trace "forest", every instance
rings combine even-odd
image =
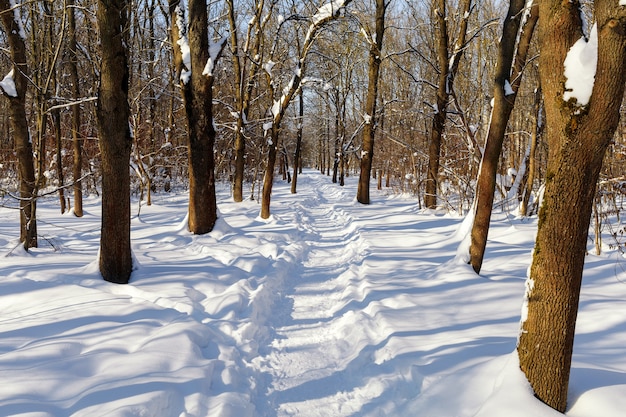
[[[520,366],[539,401],[562,413],[567,409],[568,385],[583,272],[591,238],[596,257],[608,249],[624,254],[624,198],[626,194],[626,125],[624,99],[626,76],[626,1],[571,2],[520,0],[334,0],[330,1],[264,0],[17,1],[0,0],[0,77],[0,211],[20,217],[12,237],[27,253],[50,243],[37,229],[48,220],[37,212],[40,201],[48,214],[52,199],[59,213],[80,222],[90,197],[102,201],[97,271],[106,282],[131,285],[138,262],[132,250],[131,223],[156,202],[183,194],[188,197],[184,229],[192,235],[214,234],[220,223],[218,192],[226,192],[230,207],[253,203],[263,221],[273,220],[274,185],[290,188],[280,199],[297,201],[301,176],[315,171],[340,190],[352,181],[357,205],[375,205],[369,194],[410,197],[419,213],[446,213],[465,217],[456,258],[480,275],[487,252],[492,213],[509,213],[538,222],[525,287],[523,318],[516,347]]]

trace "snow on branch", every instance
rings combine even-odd
[[[176,42],[180,48],[183,64],[185,69],[181,70],[180,79],[185,85],[189,82],[191,75],[191,62],[190,49],[187,37],[187,24],[184,7],[181,2],[175,9],[176,17],[176,21],[175,23],[178,29],[179,34],[179,38]]]
[[[317,24],[324,20],[335,16],[340,10],[343,6],[344,8],[345,0],[334,0],[320,7],[317,12],[312,18],[312,24]]]
[[[26,39],[26,36],[22,21],[20,10],[21,5],[16,2],[18,1],[14,0],[10,0],[10,5],[14,15],[14,20],[17,26],[19,31],[18,33],[20,37],[24,40]]]
[[[313,15],[311,19],[311,23],[305,38],[305,43],[310,42],[310,40],[317,31],[321,26],[325,22],[334,18],[338,16],[341,10],[351,2],[351,0],[332,0],[331,2],[327,3],[322,6],[318,8],[317,12]]]
[[[10,69],[12,70],[0,81],[0,87],[5,94],[10,97],[18,97],[16,86],[14,80],[14,69]]]
[[[229,37],[225,36],[218,41],[213,43],[209,47],[209,57],[205,67],[203,71],[202,75],[211,76],[213,75],[213,70],[215,65],[221,54]]]
[[[575,100],[575,104],[579,106],[586,106],[590,100],[595,80],[595,76],[597,64],[597,50],[598,46],[597,29],[597,25],[594,24],[591,31],[589,40],[582,37],[571,47],[564,61],[564,74],[566,78],[565,89],[563,96],[563,101]]]

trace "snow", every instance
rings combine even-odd
[[[565,89],[563,96],[564,102],[575,98],[575,103],[579,106],[584,106],[588,104],[591,96],[595,79],[595,75],[597,63],[597,26],[595,23],[591,30],[589,41],[582,37],[571,47],[564,62],[564,74],[566,78]]]
[[[187,31],[187,23],[185,17],[184,5],[181,3],[175,8],[176,20],[176,24],[178,28],[180,38],[178,39],[177,43],[179,46],[181,51],[183,64],[185,68],[181,71],[180,78],[185,85],[189,82],[191,75],[191,62],[190,49],[186,35]]]
[[[283,102],[284,96],[282,96],[280,100],[275,100],[274,99],[273,104],[270,110],[275,120],[279,115],[281,110],[281,108]]]
[[[274,61],[270,60],[268,62],[263,65],[263,69],[271,76],[272,70],[276,63]]]
[[[371,190],[372,204],[364,206],[355,201],[358,176],[347,177],[343,188],[311,169],[299,176],[297,196],[290,194],[290,185],[279,181],[273,187],[272,218],[261,220],[257,201],[232,202],[228,184],[219,185],[219,218],[213,233],[199,236],[186,232],[187,195],[153,194],[154,205],[141,207],[141,216],[132,215],[132,244],[136,267],[129,285],[106,284],[99,276],[96,263],[100,234],[100,200],[93,196],[84,200],[85,217],[59,214],[57,196],[42,197],[38,205],[40,247],[25,252],[16,240],[19,229],[18,211],[0,207],[0,377],[0,416],[151,416],[168,417],[363,416],[548,417],[560,415],[535,399],[518,365],[515,349],[537,219],[519,219],[495,211],[482,276],[475,275],[469,266],[454,259],[463,219],[455,215],[419,210],[414,198]],[[626,357],[622,354],[626,338],[626,260],[619,252],[607,249],[602,256],[587,255],[570,384],[569,417],[621,417],[626,404]]]
[[[26,39],[26,36],[22,20],[21,15],[20,9],[22,5],[15,0],[10,0],[9,2],[14,15],[14,21],[15,21],[19,31],[18,33],[20,37],[24,40]]]
[[[323,20],[327,19],[335,15],[340,9],[344,7],[345,0],[334,0],[318,8],[317,12],[316,12],[312,18],[312,25],[317,25]]]
[[[511,95],[515,94],[515,93],[508,79],[506,79],[504,85],[504,92],[505,96]]]
[[[14,69],[10,69],[12,70],[0,81],[0,87],[7,96],[12,97],[18,97],[16,86],[14,80]]]
[[[227,37],[222,37],[219,41],[211,43],[209,47],[209,57],[206,64],[202,74],[208,76],[213,76],[213,72],[214,66],[217,61],[218,57],[222,50],[225,44],[228,39]]]

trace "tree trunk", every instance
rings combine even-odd
[[[376,0],[375,23],[375,29],[374,40],[369,37],[368,42],[370,45],[368,71],[368,87],[365,107],[365,115],[366,119],[363,131],[363,140],[360,167],[360,173],[357,190],[357,201],[363,204],[370,204],[370,181],[374,151],[376,112],[376,105],[378,93],[378,83],[380,71],[382,47],[385,24],[385,15],[387,4],[384,0]]]
[[[63,163],[62,153],[63,153],[60,110],[56,109],[51,112],[54,129],[56,148],[56,159],[58,184],[59,200],[61,213],[65,213],[66,209],[65,190],[64,182]]]
[[[297,184],[298,174],[301,169],[301,152],[302,142],[303,126],[304,106],[304,102],[302,90],[299,95],[299,115],[297,127],[296,150],[295,148],[293,168],[294,167],[293,173],[293,177],[291,185],[291,193],[294,194],[297,192]]]
[[[266,219],[270,217],[270,205],[274,174],[276,162],[277,150],[279,135],[279,128],[275,123],[272,128],[268,132],[270,135],[267,165],[265,171],[261,196],[261,210],[260,214],[261,218]]]
[[[454,78],[458,70],[459,63],[466,45],[466,37],[468,21],[472,7],[471,0],[464,0],[462,6],[463,16],[459,25],[458,35],[451,58],[449,55],[449,38],[448,34],[446,4],[445,0],[438,0],[434,12],[436,14],[437,26],[436,30],[437,48],[436,52],[439,69],[436,98],[436,103],[431,128],[428,153],[428,165],[424,201],[425,207],[433,209],[437,207],[438,181],[438,175],[440,164],[441,148],[447,115],[447,109],[448,99],[453,87]]]
[[[212,71],[204,72],[209,59],[208,20],[206,2],[199,0],[189,0],[189,22],[188,35],[190,62],[184,63],[179,42],[186,41],[185,32],[186,28],[178,26],[184,21],[184,13],[179,1],[170,1],[169,5],[172,18],[172,42],[180,47],[175,49],[175,62],[179,73],[186,75],[181,77],[181,85],[188,126],[189,190],[189,210],[188,229],[193,234],[205,234],[212,230],[217,219],[217,206],[215,190],[214,157],[214,143],[216,133],[213,126],[212,103],[212,92],[213,76]],[[211,57],[213,64],[219,58],[219,54]],[[184,68],[187,64],[192,68]]]
[[[536,164],[535,160],[536,156],[536,149],[540,134],[541,126],[539,122],[541,115],[541,99],[542,95],[540,86],[535,91],[535,98],[533,110],[534,115],[532,125],[530,149],[528,160],[528,168],[525,189],[520,207],[520,216],[528,216],[528,206],[533,189],[535,178],[536,168]]]
[[[598,30],[598,58],[594,86],[589,102],[581,106],[563,100],[564,86],[564,60],[570,48],[581,36],[582,23],[578,2],[541,1],[539,23],[541,39],[540,74],[546,110],[546,135],[549,151],[544,200],[540,211],[537,236],[526,294],[527,314],[523,321],[517,350],[521,368],[526,375],[537,397],[551,407],[561,412],[566,411],[568,386],[578,305],[590,218],[596,185],[605,152],[617,127],[626,78],[626,7],[616,7],[616,2],[604,0],[595,1],[595,14]]]
[[[73,105],[71,108],[71,127],[73,151],[73,174],[74,214],[77,217],[83,217],[82,186],[82,140],[80,136],[81,120],[80,105]],[[72,99],[78,100],[80,96],[80,87],[79,83],[76,32],[75,9],[75,0],[68,0],[67,3],[68,43],[69,63],[69,74],[71,86]]]
[[[494,102],[491,119],[479,172],[477,184],[475,214],[471,232],[470,257],[470,263],[476,273],[480,273],[485,251],[494,197],[496,175],[501,151],[509,118],[514,106],[534,28],[538,18],[538,6],[532,6],[529,15],[520,31],[521,20],[524,15],[525,0],[511,0],[507,16],[505,19],[499,48],[494,87]]]
[[[14,137],[14,144],[18,162],[20,198],[20,240],[26,250],[32,247],[37,247],[36,196],[36,184],[32,144],[31,144],[26,113],[26,96],[28,80],[28,72],[24,34],[18,11],[12,10],[11,3],[7,0],[0,0],[0,15],[9,47],[12,63],[12,78],[14,83],[15,91],[2,88],[4,94],[9,101],[10,122]]]
[[[132,259],[130,241],[130,183],[129,164],[132,141],[129,123],[128,82],[129,73],[125,40],[128,21],[128,2],[123,0],[110,1],[98,0],[97,18],[100,32],[101,55],[100,82],[96,113],[102,162],[102,222],[99,264],[101,274],[106,281],[117,283],[129,283],[132,268]]]

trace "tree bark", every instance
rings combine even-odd
[[[203,70],[209,58],[208,23],[206,0],[189,0],[189,43],[191,63],[191,103],[186,103],[189,132],[188,142],[189,154],[189,180],[190,186],[189,209],[189,230],[195,234],[205,234],[212,230],[217,219],[217,207],[215,189],[214,160],[214,151],[215,131],[213,126],[212,107],[212,89],[213,77],[202,75]]]
[[[279,125],[275,123],[269,131],[270,138],[269,140],[267,165],[265,170],[261,195],[261,208],[260,217],[264,219],[268,219],[271,213],[270,206],[271,196],[273,185],[274,172],[275,168],[277,152],[277,144],[280,138],[279,135]]]
[[[100,31],[101,57],[100,81],[96,113],[102,162],[102,223],[99,265],[101,274],[106,281],[123,284],[129,282],[132,269],[132,259],[130,241],[130,184],[129,163],[132,140],[129,123],[128,82],[129,78],[128,59],[126,46],[129,2],[122,0],[110,1],[98,0],[97,19]]]
[[[385,16],[387,4],[384,0],[376,0],[375,25],[374,39],[367,39],[370,46],[369,52],[368,75],[368,87],[366,99],[365,110],[366,119],[363,131],[363,138],[360,167],[360,172],[357,190],[357,201],[363,204],[370,204],[370,181],[374,151],[376,116],[376,105],[378,93],[378,82],[380,73],[381,59],[385,26]]]
[[[499,47],[494,88],[494,103],[488,132],[477,182],[475,214],[471,232],[470,257],[470,263],[477,274],[482,266],[487,240],[494,196],[497,168],[510,115],[514,107],[530,43],[538,17],[538,8],[535,4],[529,11],[529,15],[520,31],[521,20],[524,15],[526,0],[511,0],[508,12],[504,22],[502,36]]]
[[[546,135],[549,151],[545,194],[540,212],[537,236],[526,294],[527,314],[523,322],[517,351],[522,369],[539,399],[560,412],[566,411],[568,386],[578,305],[590,218],[596,185],[605,152],[617,127],[626,78],[626,8],[617,6],[617,1],[601,0],[595,2],[595,14],[598,30],[598,56],[595,80],[589,103],[581,107],[563,100],[564,86],[564,60],[571,46],[581,37],[582,23],[578,2],[562,2],[558,0],[541,1],[539,26],[541,38],[540,74],[546,113]]]
[[[178,0],[169,1],[172,25],[171,26],[173,44],[179,46],[174,48],[174,61],[179,74],[186,72],[189,78],[181,77],[181,86],[187,119],[189,172],[189,210],[188,229],[193,234],[205,234],[212,230],[217,219],[217,201],[215,191],[214,156],[214,145],[216,133],[213,125],[212,96],[213,74],[204,72],[209,59],[208,20],[206,2],[202,0],[189,0],[189,14],[188,41],[190,62],[185,64],[179,42],[185,42],[185,28],[178,25],[184,25],[184,13]],[[220,48],[220,53],[211,58],[216,62],[221,52]],[[184,68],[187,64],[192,68]]]
[[[9,101],[10,122],[14,138],[15,149],[18,161],[20,200],[20,240],[26,250],[32,247],[37,247],[36,196],[36,183],[34,165],[33,151],[26,114],[26,96],[28,80],[28,70],[24,35],[21,23],[18,19],[19,14],[16,10],[12,10],[9,0],[0,0],[0,14],[9,46],[12,63],[13,80],[15,85],[15,92],[2,89],[5,96]]]

